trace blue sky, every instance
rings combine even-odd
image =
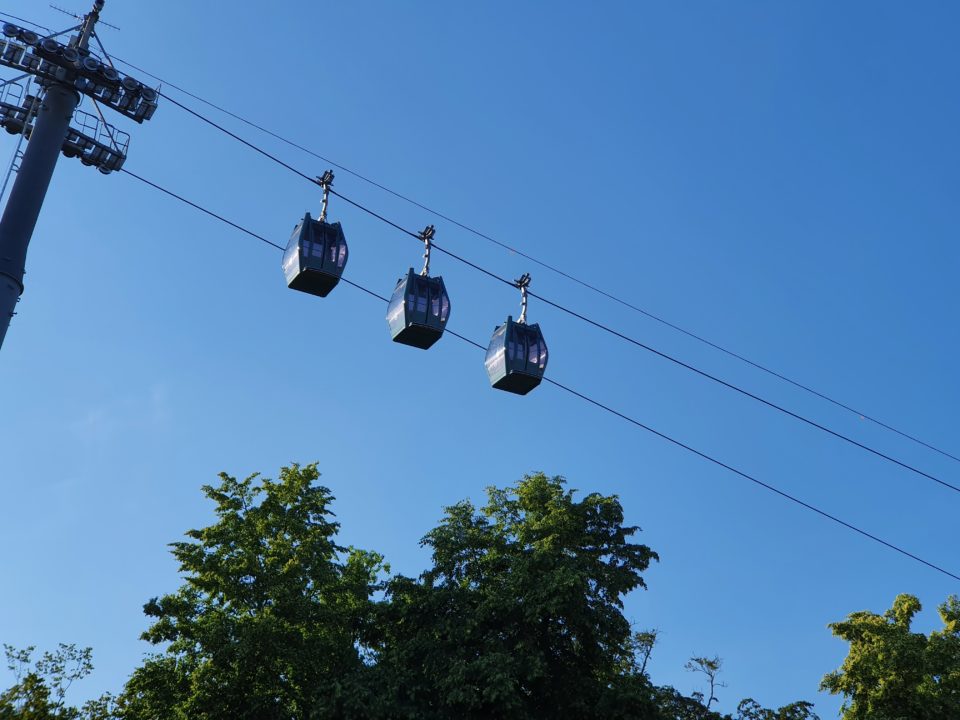
[[[109,51],[603,288],[953,452],[957,451],[956,299],[960,109],[954,4],[848,3],[439,3],[130,3],[108,0],[102,36]],[[725,659],[723,709],[750,695],[770,706],[809,698],[825,718],[835,716],[838,700],[817,694],[817,683],[845,654],[825,625],[859,609],[885,610],[900,591],[917,594],[926,605],[918,626],[936,626],[935,606],[959,585],[546,385],[522,399],[488,388],[480,351],[447,336],[427,353],[390,343],[382,305],[345,284],[324,300],[286,290],[275,251],[124,176],[101,174],[62,158],[31,245],[25,295],[0,355],[1,566],[0,640],[45,648],[61,641],[94,646],[96,670],[79,695],[117,689],[144,652],[142,603],[179,585],[167,544],[213,517],[198,488],[222,469],[238,476],[316,460],[334,494],[344,542],[385,552],[395,571],[416,575],[428,560],[418,541],[451,503],[536,470],[565,475],[573,488],[619,494],[629,520],[662,558],[625,606],[635,626],[663,631],[651,668],[655,680],[690,692],[698,682],[681,668],[690,654],[718,654]],[[532,301],[529,312],[551,345],[550,376],[957,573],[956,520],[960,497]],[[414,230],[435,222],[438,243],[504,275],[533,274],[533,290],[952,482],[960,483],[960,466],[770,378],[340,172],[335,188]],[[283,244],[304,210],[319,210],[318,190],[167,104],[142,128],[116,118],[133,135],[127,167]],[[329,214],[342,222],[352,251],[346,277],[384,295],[421,254],[415,243],[333,197]],[[439,254],[431,269],[443,275],[452,300],[451,328],[485,344],[495,325],[518,310],[518,294]],[[218,119],[310,174],[328,166],[227,119]],[[4,10],[59,29],[70,19],[31,0],[7,0]]]

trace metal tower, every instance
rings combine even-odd
[[[93,10],[83,17],[80,25],[48,37],[10,23],[3,24],[0,40],[0,64],[21,72],[21,76],[2,85],[8,87],[20,79],[33,77],[40,89],[36,96],[24,92],[0,93],[0,125],[12,134],[22,134],[28,143],[0,221],[0,347],[23,290],[23,279],[28,246],[59,155],[78,158],[84,165],[96,167],[104,174],[122,168],[130,138],[106,123],[98,105],[103,105],[139,123],[152,118],[157,106],[158,92],[115,69],[94,30],[106,0],[94,0]],[[76,109],[82,96],[89,97],[100,118]],[[104,58],[89,51],[90,38],[95,38]],[[68,44],[63,44],[55,38],[75,31]]]

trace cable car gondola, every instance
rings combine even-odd
[[[485,364],[492,387],[524,396],[539,385],[544,375],[548,357],[548,350],[543,336],[538,324],[526,324],[527,296],[527,288],[530,282],[530,274],[526,274],[515,282],[522,293],[522,310],[517,322],[511,316],[494,331],[486,353]]]
[[[432,224],[419,234],[425,245],[424,266],[419,275],[411,267],[406,276],[399,279],[389,304],[386,317],[393,341],[422,349],[430,348],[442,335],[450,314],[450,301],[441,277],[429,277],[430,249],[435,230]]]
[[[348,258],[348,248],[340,222],[330,223],[326,221],[329,188],[332,184],[333,173],[328,171],[318,180],[324,192],[320,217],[314,221],[308,211],[295,228],[283,256],[282,266],[289,288],[322,297],[326,296],[338,285]]]

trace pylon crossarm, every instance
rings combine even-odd
[[[42,37],[36,32],[11,23],[3,23],[0,41],[0,64],[18,71],[32,74],[44,85],[58,84],[68,86],[119,113],[139,123],[149,120],[155,112],[159,95],[156,90],[121,72],[104,62],[87,48],[74,43],[64,44],[53,37]]]

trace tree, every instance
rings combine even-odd
[[[944,628],[927,635],[911,631],[912,620],[921,607],[919,600],[911,595],[902,594],[896,598],[891,609],[880,615],[867,611],[852,613],[846,621],[830,624],[833,634],[850,643],[849,652],[840,669],[825,675],[820,688],[845,696],[843,720],[941,720],[960,717],[960,600],[953,595],[938,608]]]
[[[657,720],[731,720],[729,715],[725,716],[706,708],[702,703],[702,698],[690,697],[685,696],[674,688],[669,686],[655,688],[655,700],[658,711]]]
[[[650,658],[659,638],[660,632],[657,628],[640,632],[634,634],[634,655],[638,657],[638,670],[641,675],[647,676],[647,666]]]
[[[408,717],[467,718],[652,717],[651,688],[636,663],[635,648],[645,640],[634,637],[622,612],[624,594],[644,585],[642,573],[657,556],[649,547],[629,541],[639,528],[623,526],[623,510],[616,496],[588,495],[578,502],[561,478],[537,473],[506,489],[488,488],[488,503],[479,511],[467,500],[448,508],[441,524],[426,535],[421,543],[432,550],[432,567],[416,580],[398,576],[389,582],[374,643],[380,672],[394,706]]]
[[[8,669],[14,673],[15,681],[14,685],[0,694],[0,720],[104,720],[109,716],[112,700],[108,694],[89,702],[78,708],[66,704],[66,695],[73,683],[89,675],[93,669],[91,649],[61,643],[55,651],[44,653],[36,662],[32,662],[33,647],[19,649],[3,644]]]
[[[115,706],[107,698],[88,719],[153,720],[321,720],[328,718],[375,720],[473,718],[532,720],[561,717],[619,720],[733,720],[710,709],[713,700],[691,698],[651,683],[646,667],[657,638],[657,631],[633,632],[623,613],[623,596],[644,585],[643,574],[658,555],[632,539],[639,528],[626,526],[618,498],[592,493],[578,500],[562,478],[534,474],[507,488],[489,488],[487,503],[480,509],[465,501],[448,508],[441,523],[422,539],[433,555],[430,567],[416,579],[398,575],[381,583],[380,572],[389,572],[380,555],[338,546],[330,490],[319,485],[315,465],[283,467],[277,481],[251,476],[241,481],[222,473],[219,484],[202,488],[216,507],[216,522],[171,545],[185,582],[176,592],[149,601],[143,609],[153,622],[142,637],[161,648],[134,670]],[[737,720],[812,720],[816,716],[765,710],[750,700]],[[76,715],[21,715],[0,720],[75,720]],[[713,671],[713,687],[720,662],[702,659]],[[39,690],[32,697],[48,702]]]
[[[717,656],[710,658],[703,656],[694,656],[683,666],[688,672],[701,673],[708,679],[709,697],[698,691],[693,693],[693,697],[701,703],[709,710],[712,704],[717,701],[716,689],[726,687],[726,683],[719,680],[719,676],[722,670],[722,660]]]
[[[221,473],[219,486],[204,486],[203,491],[216,505],[216,524],[186,533],[190,540],[171,544],[186,582],[177,592],[150,600],[143,609],[154,621],[142,638],[166,648],[134,671],[121,700],[121,715],[126,718],[187,718],[191,720],[347,717],[354,705],[365,705],[363,676],[367,669],[358,643],[361,631],[370,618],[371,600],[383,562],[379,555],[341,547],[334,540],[340,526],[332,519],[330,490],[314,483],[320,477],[315,465],[283,467],[278,481],[251,476],[241,481]]]
[[[709,695],[699,691],[692,693],[692,697],[685,697],[671,687],[658,688],[658,703],[662,713],[663,720],[733,720],[732,716],[710,710],[711,705],[717,701],[716,689],[728,686],[719,680],[719,676],[722,671],[723,663],[719,657],[694,656],[684,666],[687,671],[704,674],[708,681]],[[736,720],[820,720],[813,711],[813,704],[802,701],[793,703],[775,710],[764,708],[753,699],[748,698],[738,703]]]
[[[801,701],[782,707],[777,710],[764,709],[755,701],[751,699],[745,699],[738,705],[737,720],[819,720],[818,716],[813,712],[813,706],[810,702]]]

